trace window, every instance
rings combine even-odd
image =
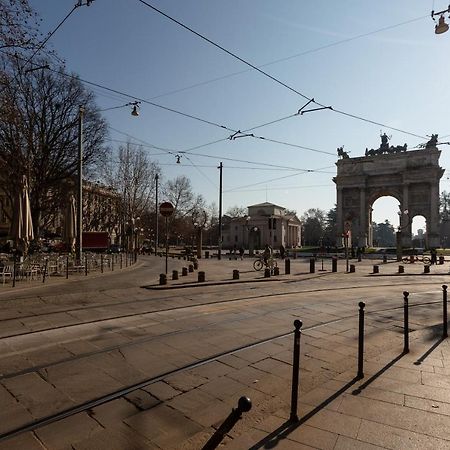
[[[239,236],[235,235],[235,242],[238,242],[238,237]]]
[[[274,242],[277,242],[277,237],[275,234],[273,238]]]

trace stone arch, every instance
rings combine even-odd
[[[371,228],[371,209],[374,202],[382,196],[392,196],[400,202],[400,234],[399,238],[402,246],[407,247],[411,246],[411,227],[412,217],[419,215],[424,216],[427,222],[427,230],[428,246],[433,247],[439,246],[439,181],[445,171],[439,165],[440,152],[436,146],[429,146],[421,150],[407,151],[374,154],[366,151],[366,157],[344,158],[336,162],[338,175],[332,179],[336,183],[337,195],[337,244],[341,245],[343,232],[351,229],[351,244],[355,246],[364,247],[372,244]]]

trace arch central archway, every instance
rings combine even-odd
[[[439,247],[439,183],[444,171],[439,165],[440,150],[435,145],[437,141],[430,141],[423,150],[405,151],[407,147],[397,147],[383,148],[383,143],[379,150],[366,151],[366,156],[350,158],[339,148],[341,158],[337,163],[337,176],[332,179],[336,183],[337,195],[337,244],[341,245],[343,231],[351,230],[351,244],[361,247],[372,246],[373,238],[371,234],[372,212],[371,207],[376,200],[383,196],[392,196],[400,202],[400,218],[401,243],[403,247],[411,247],[411,223],[412,217],[419,215],[426,217],[428,245],[432,247]]]

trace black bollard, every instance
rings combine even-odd
[[[195,261],[194,260],[193,265],[194,270],[197,270],[198,268],[198,263],[199,262]]]
[[[242,413],[250,411],[252,406],[251,400],[247,397],[241,397],[238,402],[238,407],[232,409],[232,411],[219,428],[215,432],[208,441],[202,448],[202,450],[212,450],[216,449],[221,442],[225,436],[233,427],[242,416]]]
[[[239,270],[235,269],[233,271],[233,277],[232,279],[234,280],[238,280],[240,275],[239,272]]]
[[[198,274],[198,282],[205,282],[205,272],[203,271],[199,271]]]
[[[123,265],[123,256],[121,252],[120,257],[120,269],[122,269]]]
[[[442,285],[443,293],[443,338],[447,338],[448,336],[448,332],[447,327],[448,329],[447,309],[447,285]]]
[[[183,267],[182,270],[182,276],[187,276],[188,274],[188,269],[185,267]]]
[[[46,275],[47,277],[48,263],[48,259],[46,259],[45,262],[43,276],[42,282],[45,283]],[[15,277],[15,268],[14,270],[14,279]]]
[[[69,258],[67,255],[66,260],[66,279],[70,278],[69,277]]]
[[[161,285],[166,285],[167,283],[167,278],[166,274],[160,274],[159,283]]]
[[[15,287],[16,281],[16,254],[14,254],[13,261],[13,282],[12,286]]]
[[[101,254],[101,273],[103,273],[103,265],[104,259],[103,258],[103,254]]]
[[[179,279],[178,274],[178,270],[173,270],[172,273],[172,280],[177,280]]]
[[[276,265],[276,267],[274,267],[273,271],[273,275],[278,276],[279,274],[279,269]]]
[[[191,263],[188,267],[188,270],[191,274],[194,270],[194,267]]]
[[[337,257],[333,256],[332,259],[332,272],[337,272]]]
[[[310,273],[315,273],[315,258],[310,258]]]
[[[442,265],[443,265],[445,261],[445,257],[441,255],[440,257],[439,255],[439,264]]]
[[[404,273],[404,267],[403,265],[399,265],[398,270],[399,275],[400,273]]]
[[[373,268],[373,274],[378,274],[379,272],[379,267],[378,265],[374,265]]]
[[[296,319],[294,322],[295,331],[294,329],[294,338],[293,361],[292,390],[291,393],[291,404],[290,421],[295,422],[299,420],[297,413],[298,398],[299,378],[300,347],[301,329],[302,325],[302,321]]]
[[[404,347],[403,352],[404,354],[409,353],[409,315],[408,300],[409,292],[405,291],[403,292],[404,298]]]
[[[269,278],[271,275],[271,273],[270,268],[265,268],[264,272],[264,276],[265,278]]]
[[[362,261],[362,257],[361,253],[359,253],[357,259],[358,262],[361,262]]]
[[[383,255],[383,263],[386,264],[387,262],[387,255]]]
[[[86,254],[85,256],[85,276],[89,275],[88,274],[88,258]]]
[[[359,302],[359,330],[358,353],[358,367],[357,378],[360,379],[364,377],[363,365],[364,361],[363,362],[364,354],[364,314],[365,302]]]
[[[428,265],[424,265],[424,272],[425,274],[429,274],[430,272],[430,266]]]
[[[208,259],[209,257],[209,251],[205,251],[205,259]]]
[[[112,255],[111,260],[111,271],[114,271],[114,263],[115,255]]]
[[[353,264],[352,263],[349,267],[349,273],[355,273],[355,265]]]
[[[285,274],[290,274],[290,259],[288,258],[286,259],[285,260]]]

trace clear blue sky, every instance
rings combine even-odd
[[[437,132],[441,136],[450,134],[448,107],[450,103],[449,76],[450,33],[434,35],[434,24],[429,16],[433,1],[410,0],[363,2],[354,0],[302,2],[291,0],[277,2],[266,0],[195,1],[151,0],[152,4],[257,66],[303,53],[360,35],[415,19],[416,21],[266,66],[264,70],[301,92],[326,105],[422,136]],[[148,8],[137,0],[95,0],[91,5],[78,8],[49,42],[72,70],[83,78],[228,127],[242,130],[293,114],[305,103],[304,99],[253,70]],[[224,162],[224,210],[233,205],[246,206],[266,200],[296,210],[300,216],[308,208],[316,207],[327,210],[334,206],[336,199],[334,183],[336,148],[343,145],[351,156],[362,156],[366,147],[378,148],[380,131],[392,136],[392,145],[407,143],[410,148],[426,140],[326,111],[320,111],[299,116],[255,130],[256,135],[316,149],[326,153],[315,152],[246,137],[222,142],[192,151],[177,164],[174,156],[149,149],[161,166],[166,179],[183,174],[191,179],[195,192],[203,195],[209,203],[218,200],[218,162]],[[157,146],[180,151],[230,136],[228,131],[144,104],[139,118],[133,118],[125,108],[104,112],[111,127]],[[43,33],[51,31],[74,5],[75,0],[30,0],[41,16]],[[375,203],[374,218],[378,223],[387,219],[397,225],[396,202],[382,199]],[[131,100],[95,89],[99,106],[105,108],[120,105]],[[238,159],[320,172],[306,172],[283,170],[261,170],[262,166],[223,159]],[[442,145],[441,167],[450,167],[449,146]],[[185,88],[241,71],[246,72],[189,89]],[[447,2],[434,0],[434,10],[446,9]],[[123,140],[127,138],[111,129],[109,138]],[[450,190],[449,182],[444,174],[440,190]]]

